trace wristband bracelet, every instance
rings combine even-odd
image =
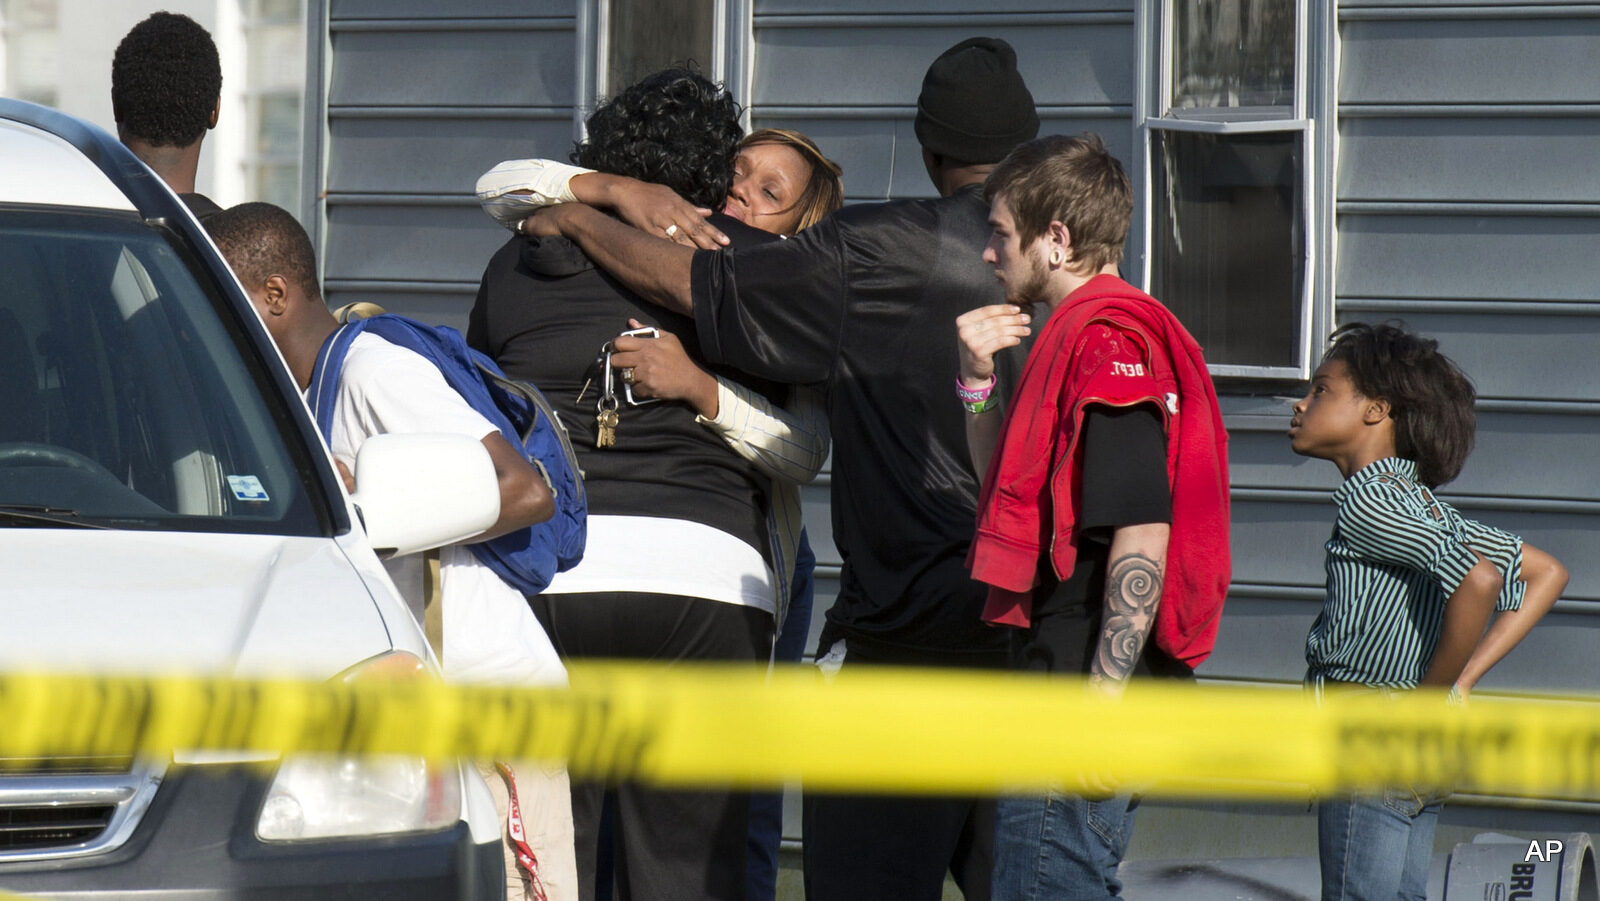
[[[987,397],[982,400],[974,402],[963,401],[963,405],[968,413],[976,414],[980,414],[998,409],[1000,405],[998,398],[991,397]]]
[[[988,378],[987,384],[977,389],[973,389],[966,387],[958,373],[956,384],[957,394],[964,403],[969,405],[981,403],[987,400],[993,391],[997,380],[992,374]]]

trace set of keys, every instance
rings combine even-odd
[[[603,346],[596,362],[601,368],[601,392],[597,402],[597,429],[595,447],[599,449],[614,447],[616,442],[616,431],[620,423],[620,409],[622,401],[615,389],[615,371],[611,364],[611,356],[615,352],[613,342],[608,341]],[[662,398],[636,398],[632,390],[631,369],[624,373],[624,388],[623,395],[630,406],[639,406],[658,401]],[[652,338],[659,338],[659,330],[653,327],[646,327],[623,332],[621,336]],[[592,379],[585,382],[577,397],[580,403]]]
[[[604,353],[604,390],[597,404],[597,426],[596,449],[602,449],[614,446],[616,439],[616,428],[620,424],[619,401],[613,390],[612,369],[609,364],[610,350]]]

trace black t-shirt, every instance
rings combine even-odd
[[[203,194],[195,193],[178,193],[179,199],[185,203],[196,218],[202,220],[209,216],[221,211],[221,207]]]
[[[954,319],[972,308],[1003,301],[1003,293],[981,254],[990,231],[980,189],[973,185],[945,198],[849,206],[786,242],[727,252],[699,252],[692,265],[695,321],[706,357],[777,382],[818,385],[825,391],[833,440],[832,500],[833,537],[844,561],[839,598],[829,612],[824,644],[838,637],[879,645],[880,656],[900,654],[905,663],[977,656],[1003,662],[1008,638],[979,621],[987,587],[972,581],[963,563],[975,529],[977,486],[966,444],[964,414],[952,385],[959,369]],[[1014,385],[1026,350],[1012,350],[997,360],[1002,385]]]
[[[1085,409],[1079,467],[1081,483],[1080,508],[1075,519],[1079,551],[1073,571],[1066,579],[1056,580],[1047,560],[1041,565],[1040,584],[1035,590],[1031,627],[1012,631],[1014,664],[1018,669],[1085,674],[1098,646],[1111,538],[1116,528],[1128,525],[1171,522],[1171,494],[1167,475],[1166,440],[1161,413],[1148,403],[1122,410],[1093,404]],[[1189,670],[1148,644],[1135,673],[1181,675]]]
[[[703,523],[739,538],[770,558],[761,476],[710,429],[695,421],[695,411],[685,403],[670,401],[637,406],[621,403],[614,447],[596,450],[596,408],[603,370],[596,359],[603,345],[627,329],[630,317],[678,336],[691,358],[701,360],[692,321],[642,301],[598,270],[576,246],[563,238],[514,238],[505,243],[488,264],[468,323],[468,345],[488,354],[510,375],[539,386],[567,426],[583,472],[590,511],[597,514],[667,517]],[[741,246],[777,238],[724,217],[715,217],[714,223]],[[753,388],[776,403],[782,403],[787,390],[722,369],[713,369]],[[623,387],[619,377],[614,388],[621,398]]]

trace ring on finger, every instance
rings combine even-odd
[[[636,383],[635,371],[633,367],[627,367],[622,369],[621,374],[623,381],[631,386]]]
[[[665,235],[669,238],[673,238],[679,230],[678,224],[674,223],[665,228]]]

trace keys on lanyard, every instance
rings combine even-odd
[[[615,391],[615,380],[616,374],[611,362],[615,350],[613,342],[608,341],[602,347],[596,363],[602,369],[601,378],[602,390],[597,401],[597,424],[596,449],[615,447],[621,400]],[[633,394],[630,369],[625,387],[626,400],[629,406],[642,406],[663,400],[657,397],[637,397]],[[634,337],[659,338],[659,330],[654,327],[642,327],[622,332],[620,337]],[[580,404],[592,381],[592,377],[585,381],[577,397]]]
[[[597,426],[596,449],[612,448],[616,442],[616,430],[620,422],[619,410],[620,402],[614,388],[614,371],[611,365],[613,347],[611,342],[607,342],[602,349],[600,364],[602,368],[602,389],[597,402]]]

